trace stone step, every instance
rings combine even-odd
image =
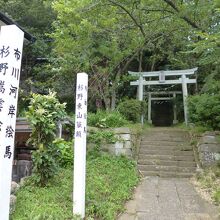
[[[178,161],[162,160],[150,159],[152,160],[139,159],[138,162],[138,164],[143,165],[156,165],[167,166],[171,166],[188,167],[196,167],[196,163],[192,161]]]
[[[145,160],[150,160],[155,159],[160,160],[164,160],[179,161],[193,161],[195,160],[194,156],[181,156],[165,155],[153,155],[139,154],[138,160],[144,159]]]
[[[193,151],[189,151],[173,150],[168,150],[164,149],[162,150],[154,149],[148,150],[150,149],[141,148],[139,153],[141,154],[150,155],[163,155],[178,156],[191,156],[195,155],[193,153]]]
[[[184,146],[185,145],[180,146],[172,145],[168,146],[170,145],[160,146],[162,145],[141,145],[140,149],[143,150],[141,149],[146,150],[174,150],[187,151],[191,151],[193,150],[192,146],[191,146],[187,144]]]
[[[141,144],[141,146],[146,146],[150,145],[157,146],[185,146],[190,144],[186,141],[187,142],[183,142],[167,141],[156,140],[154,141],[145,140],[143,141],[142,139]]]
[[[158,136],[144,137],[142,137],[141,141],[144,141],[142,142],[147,141],[165,141],[178,142],[182,142],[187,140],[186,138],[178,137],[169,137],[171,136],[164,137],[166,136],[162,137],[159,135]]]
[[[189,137],[189,133],[185,131],[179,131],[171,130],[167,131],[169,130],[165,131],[154,131],[156,130],[152,131],[153,132],[149,131],[142,134],[143,137],[148,137],[155,136],[159,135],[163,137],[164,136],[180,137]]]
[[[192,177],[195,173],[189,173],[191,172],[183,173],[175,172],[159,171],[160,172],[156,171],[140,171],[141,175],[145,176],[143,177],[152,176],[157,176],[165,178],[188,178]]]
[[[169,166],[153,165],[138,165],[138,169],[141,171],[159,171],[176,172],[186,173],[190,172],[191,173],[196,171],[196,167],[183,167],[173,166]]]

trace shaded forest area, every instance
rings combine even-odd
[[[95,111],[100,103],[105,110],[114,109],[125,97],[136,98],[136,88],[130,87],[131,77],[127,75],[128,70],[135,71],[142,71],[188,69],[198,66],[197,79],[197,86],[190,86],[190,94],[199,94],[190,98],[191,106],[190,110],[192,122],[198,122],[211,117],[215,118],[209,125],[215,129],[220,127],[220,73],[220,33],[219,29],[220,5],[220,0],[91,0],[0,0],[0,10],[18,23],[36,37],[36,41],[26,43],[24,50],[19,107],[20,115],[25,110],[31,92],[47,94],[51,88],[55,90],[62,102],[67,102],[68,111],[73,112],[75,79],[78,72],[87,72],[89,76],[89,111]],[[162,89],[169,90],[180,90],[179,86],[170,86]],[[148,90],[155,91],[161,88],[151,86]]]

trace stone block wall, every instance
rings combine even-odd
[[[32,161],[24,160],[17,160],[19,161],[14,161],[13,165],[12,176],[12,180],[18,183],[19,181],[20,183],[21,178],[28,176],[30,176],[32,172]]]
[[[218,132],[205,132],[200,139],[198,145],[198,151],[199,157],[201,164],[203,167],[210,166],[215,164],[219,161],[220,163],[220,144],[217,139],[217,135],[219,135],[220,133]]]
[[[101,144],[101,150],[106,151],[110,153],[118,156],[120,155],[124,155],[126,156],[135,158],[137,154],[140,144],[140,138],[138,134],[134,131],[127,127],[119,127],[121,128],[117,128],[105,129],[105,131],[109,131],[114,133],[117,141],[114,143],[110,143],[112,144],[105,143]],[[97,128],[93,128],[89,127],[88,130],[88,136],[90,132],[94,132],[99,130],[101,130]],[[91,144],[88,145],[91,147]]]

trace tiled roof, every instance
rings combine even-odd
[[[15,25],[21,29],[24,33],[24,36],[28,41],[33,42],[37,39],[36,38],[25,30],[18,24],[7,16],[1,12],[0,13],[0,18],[1,24],[10,25],[14,24]]]

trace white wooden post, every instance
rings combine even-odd
[[[87,103],[88,81],[88,75],[85,73],[79,73],[77,74],[76,97],[75,120],[75,129],[74,152],[74,174],[73,197],[73,214],[80,215],[83,219],[85,216],[85,192],[86,170],[86,143],[87,121]]]
[[[21,70],[20,72],[21,65],[23,44],[24,34],[17,26],[14,25],[2,26],[0,36],[0,220],[9,220],[10,191],[11,187],[12,165],[14,154],[14,147],[15,129],[16,121],[17,105],[18,93],[20,76]]]
[[[187,86],[186,79],[186,75],[182,75],[182,84],[183,98],[184,110],[184,114],[185,124],[188,125],[188,115],[187,100],[188,95]]]
[[[174,115],[173,124],[177,124],[178,123],[177,116],[177,107],[175,101],[176,97],[176,93],[174,91],[173,96],[174,101],[173,106],[173,113]]]
[[[139,78],[138,93],[138,97],[139,101],[143,101],[143,95],[144,91],[143,84],[143,77],[141,74]],[[141,124],[145,123],[144,122],[144,116],[142,113],[141,118]]]
[[[148,123],[152,124],[151,115],[151,93],[149,93],[148,96]]]

